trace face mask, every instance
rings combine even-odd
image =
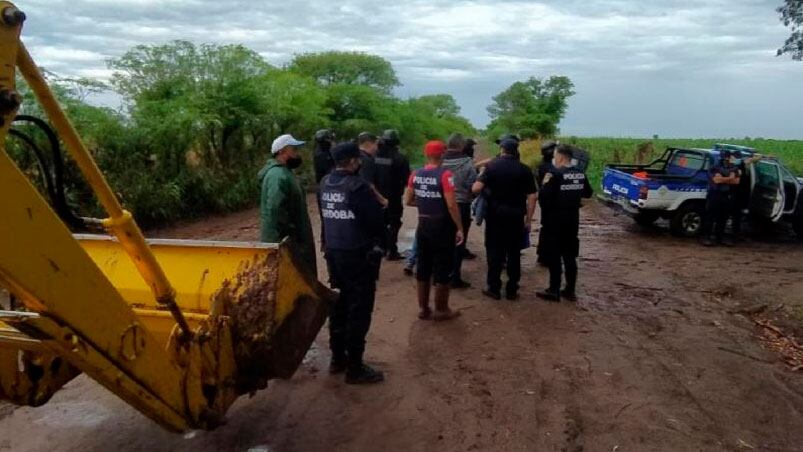
[[[294,158],[290,158],[286,161],[286,165],[289,169],[293,170],[296,169],[302,165],[303,159],[300,157],[296,157]]]

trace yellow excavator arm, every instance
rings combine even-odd
[[[0,219],[0,285],[22,303],[22,309],[0,311],[0,397],[18,404],[40,405],[82,371],[168,430],[216,427],[235,398],[265,387],[269,379],[292,376],[324,322],[327,306],[335,296],[298,263],[291,244],[236,243],[146,240],[131,214],[124,210],[54,96],[19,37],[26,16],[9,2],[0,1]],[[17,69],[26,80],[48,118],[109,217],[99,222],[111,236],[74,236],[5,151],[5,141],[22,100],[15,87]]]

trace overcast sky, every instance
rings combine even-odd
[[[790,32],[781,25],[775,10],[782,0],[562,0],[558,1],[442,0],[414,1],[361,0],[331,1],[92,0],[18,0],[18,6],[29,14],[23,38],[39,64],[62,75],[109,77],[104,60],[120,55],[134,45],[185,39],[196,42],[241,43],[255,50],[276,66],[287,63],[295,53],[328,50],[359,50],[383,56],[393,63],[403,84],[398,93],[405,96],[445,92],[455,96],[467,116],[479,127],[488,123],[486,108],[492,96],[514,82],[531,76],[568,75],[575,83],[577,93],[561,126],[563,134],[591,136],[752,137],[803,138],[803,64],[774,54]]]

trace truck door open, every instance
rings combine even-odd
[[[785,197],[783,187],[780,168],[775,161],[761,160],[753,165],[751,170],[752,178],[752,189],[750,203],[750,213],[760,218],[765,218],[769,220],[776,221],[783,215]]]
[[[784,197],[785,197],[784,201],[783,214],[790,214],[795,212],[797,206],[801,201],[798,199],[800,190],[798,181],[790,171],[786,168],[781,166]]]

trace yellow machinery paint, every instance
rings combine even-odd
[[[290,244],[221,243],[172,240],[146,240],[129,213],[124,210],[52,94],[19,37],[24,17],[10,2],[0,1],[0,219],[0,284],[24,304],[24,310],[0,311],[0,397],[18,404],[41,405],[69,380],[84,372],[150,418],[170,430],[180,431],[192,428],[215,428],[237,396],[263,388],[269,378],[290,378],[324,322],[327,305],[334,295],[298,265]],[[20,70],[79,168],[110,217],[100,222],[114,236],[74,236],[4,151],[5,139],[20,102],[15,91],[15,67]],[[248,317],[251,311],[261,313],[255,318]]]

